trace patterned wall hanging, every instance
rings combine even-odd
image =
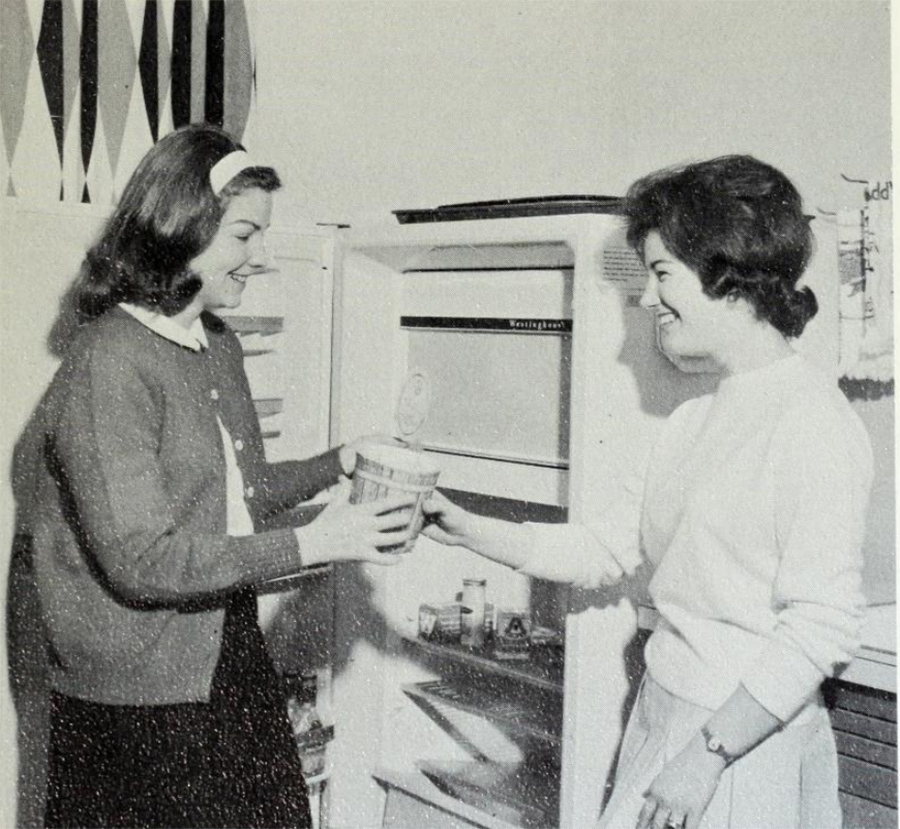
[[[255,55],[250,23],[253,0],[0,0],[0,110],[4,147],[0,160],[0,184],[3,194],[44,201],[107,203],[115,201],[141,157],[158,138],[184,124],[201,121],[219,124],[239,138],[244,134],[255,95]]]
[[[876,399],[893,392],[894,380],[893,344],[894,340],[892,226],[892,180],[881,180],[872,182],[844,178],[843,204],[849,205],[838,213],[838,250],[841,287],[840,300],[840,383],[845,392],[854,399]]]

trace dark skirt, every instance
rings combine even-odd
[[[47,804],[44,823],[48,827],[116,827],[168,829],[276,829],[305,829],[311,825],[308,795],[287,714],[283,687],[269,657],[257,623],[255,596],[244,590],[230,599],[226,613],[220,658],[215,671],[209,702],[151,706],[102,705],[57,694],[52,695]]]

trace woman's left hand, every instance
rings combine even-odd
[[[425,536],[442,544],[451,546],[460,545],[466,546],[469,537],[467,525],[471,519],[470,514],[462,508],[452,502],[439,492],[435,490],[423,504],[423,511],[426,520],[422,532]]]
[[[635,829],[663,829],[667,827],[683,827],[687,829],[696,829],[707,807],[715,792],[726,764],[721,757],[708,751],[698,735],[684,750],[667,763],[652,783],[645,795],[646,799]]]

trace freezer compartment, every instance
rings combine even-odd
[[[571,391],[572,268],[532,267],[511,269],[412,270],[402,274],[399,322],[405,347],[405,377],[401,385],[395,418],[401,435],[435,453],[453,487],[565,504],[569,453],[569,418]]]

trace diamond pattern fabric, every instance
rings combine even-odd
[[[29,10],[25,0],[4,0],[0,5],[0,30],[3,34],[3,47],[0,51],[0,75],[4,79],[0,86],[0,119],[2,123],[4,142],[7,161],[11,166],[22,128],[28,75],[36,45],[29,20]]]
[[[61,0],[48,0],[44,3],[40,35],[36,47],[39,67],[59,154],[59,163],[62,165],[64,112],[63,101],[63,8]]]
[[[4,153],[0,170],[0,186],[5,194],[56,200],[107,203],[114,201],[138,160],[156,140],[178,126],[202,120],[220,124],[240,138],[247,126],[255,90],[253,40],[245,0],[0,0],[0,77],[0,115]]]

